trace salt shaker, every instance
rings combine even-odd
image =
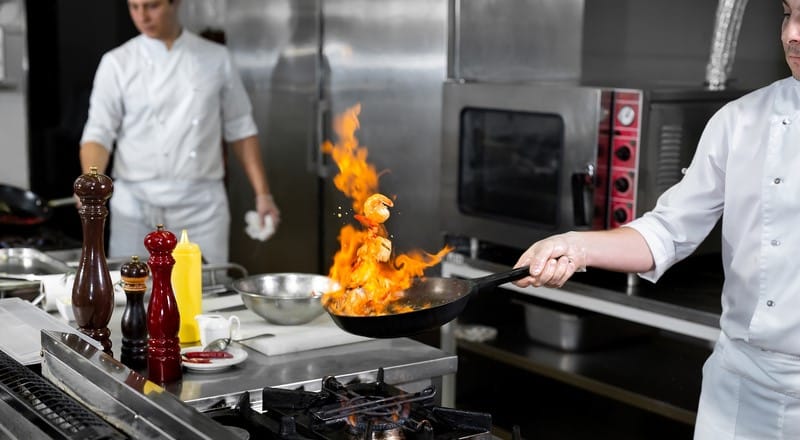
[[[147,325],[146,312],[144,304],[144,297],[146,289],[146,281],[149,274],[147,265],[135,254],[130,260],[122,265],[120,269],[123,289],[126,295],[126,305],[121,320],[122,345],[121,350],[121,362],[133,370],[140,371],[147,366]]]
[[[89,172],[78,177],[73,186],[74,193],[78,196],[81,202],[79,213],[81,218],[83,237],[83,244],[72,292],[72,305],[78,327],[81,332],[100,342],[106,354],[113,355],[108,326],[114,307],[114,290],[107,264],[104,248],[104,228],[108,210],[105,205],[113,191],[113,184],[110,178],[98,172],[96,167],[92,167]]]
[[[173,233],[164,229],[164,225],[157,225],[157,229],[145,237],[144,244],[150,254],[148,261],[152,278],[151,295],[147,310],[148,350],[148,379],[159,384],[166,384],[177,380],[182,377],[180,348],[178,335],[180,324],[179,310],[171,283],[171,274],[175,261],[172,255],[172,250],[176,247],[177,239]]]

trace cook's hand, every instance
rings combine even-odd
[[[268,214],[272,219],[273,227],[277,229],[280,219],[280,212],[271,195],[266,194],[256,196],[256,211],[258,214],[260,222],[260,227],[265,227],[264,219]]]
[[[519,267],[530,265],[530,275],[513,283],[519,287],[536,286],[561,287],[576,272],[586,271],[586,250],[579,232],[570,232],[550,237],[535,243],[522,254],[514,267]]]

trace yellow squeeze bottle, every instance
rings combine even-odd
[[[200,338],[199,328],[194,316],[202,313],[202,266],[201,251],[198,244],[190,242],[186,229],[183,228],[180,239],[172,253],[175,262],[171,276],[171,282],[180,314],[179,342],[182,344],[198,342]]]

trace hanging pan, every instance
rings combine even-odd
[[[419,280],[405,291],[401,305],[411,306],[412,311],[392,314],[359,316],[349,315],[338,315],[326,309],[333,320],[341,329],[353,334],[375,338],[392,338],[409,336],[437,328],[458,316],[463,310],[471,295],[513,281],[523,278],[529,274],[529,265],[508,271],[473,279],[443,278],[430,277]]]
[[[0,224],[7,225],[34,225],[42,223],[50,219],[52,212],[51,208],[62,206],[70,205],[74,206],[76,202],[73,196],[50,200],[45,200],[31,191],[10,185],[0,184]]]

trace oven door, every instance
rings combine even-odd
[[[557,232],[597,227],[593,220],[597,216],[605,216],[595,206],[596,191],[606,192],[602,188],[595,190],[600,124],[607,115],[602,110],[603,89],[563,85],[472,83],[445,82],[443,94],[442,203],[442,229],[446,234],[463,236],[514,247],[525,247],[534,241]]]

